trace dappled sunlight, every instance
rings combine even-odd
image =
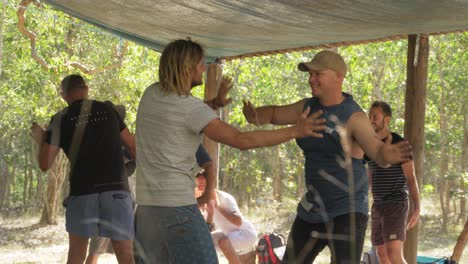
[[[65,263],[68,249],[68,236],[65,230],[64,216],[58,216],[58,225],[38,226],[39,216],[34,217],[27,215],[14,215],[9,217],[0,216],[0,252],[1,258],[0,263],[28,262],[37,263]],[[434,257],[442,257],[451,255],[462,226],[451,223],[449,234],[443,234],[440,229],[440,209],[434,205],[437,200],[437,196],[429,196],[422,199],[422,208],[419,237],[419,255]],[[287,237],[290,228],[294,220],[297,201],[290,200],[282,203],[270,202],[260,207],[241,208],[245,215],[257,228],[259,235],[275,231]],[[317,256],[316,264],[329,263],[330,255],[328,247]],[[104,254],[99,259],[99,263],[108,264],[117,263],[115,256],[110,254]],[[370,249],[370,228],[368,225],[363,253]],[[220,264],[227,264],[226,258],[219,254]],[[465,249],[462,259],[468,259],[468,253]]]

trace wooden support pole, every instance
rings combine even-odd
[[[419,188],[421,190],[422,179],[423,175],[424,143],[424,132],[425,118],[428,63],[429,51],[429,41],[428,36],[414,35],[408,35],[407,73],[405,107],[405,113],[404,136],[412,146],[413,150],[413,158],[415,165],[415,172]],[[418,225],[417,225],[407,232],[407,237],[404,246],[404,257],[408,263],[416,263],[418,247]],[[410,210],[414,207],[410,203]]]
[[[205,86],[205,95],[204,99],[207,100],[213,99],[217,95],[218,91],[222,78],[222,69],[220,64],[216,63],[212,63],[207,66],[207,70]],[[205,148],[209,154],[214,164],[217,174],[217,178],[219,174],[219,143],[215,142],[204,136],[203,143]],[[220,110],[218,110],[218,115],[220,114]]]
[[[464,225],[464,227],[457,240],[457,242],[453,251],[451,258],[452,261],[456,261],[456,263],[460,263],[461,257],[463,254],[464,249],[467,241],[468,239],[468,220],[467,220]]]

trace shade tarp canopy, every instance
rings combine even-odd
[[[324,45],[336,43],[365,41],[412,34],[425,34],[442,33],[468,29],[468,0],[362,0],[358,1],[342,0],[245,0],[238,1],[227,0],[45,0],[45,2],[73,16],[161,52],[166,44],[175,39],[190,37],[204,44],[207,49],[207,54],[210,59],[236,56],[276,50],[283,50]]]

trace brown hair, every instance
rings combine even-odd
[[[179,39],[168,44],[164,49],[160,59],[159,70],[159,75],[160,87],[163,92],[168,93],[175,92],[179,95],[186,95],[190,93],[191,77],[192,73],[196,66],[205,55],[205,51],[202,45],[190,39]]]
[[[392,110],[389,104],[383,101],[374,101],[371,106],[371,109],[375,107],[380,107],[382,110],[385,116],[393,117],[392,116]]]

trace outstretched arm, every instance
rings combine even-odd
[[[321,138],[323,136],[321,132],[325,129],[325,119],[321,118],[322,112],[318,111],[307,117],[310,111],[309,107],[298,119],[296,125],[275,130],[270,130],[242,132],[218,119],[211,120],[203,130],[204,134],[209,138],[213,140],[242,150],[260,147],[276,145],[288,141],[292,139],[310,136]]]
[[[387,167],[391,164],[404,163],[410,161],[412,151],[411,147],[407,141],[401,141],[396,144],[387,144],[382,142],[374,131],[368,118],[363,112],[355,112],[350,118],[347,125],[348,131],[369,157],[382,167]]]
[[[295,124],[298,118],[303,111],[306,99],[302,100],[289,105],[280,106],[274,105],[260,107],[256,107],[249,101],[243,101],[243,113],[247,121],[256,125],[270,124],[281,125]]]
[[[414,168],[414,164],[413,160],[408,162],[402,164],[403,175],[404,174],[405,175],[407,182],[409,190],[410,197],[413,202],[413,210],[409,218],[407,225],[407,229],[410,229],[416,225],[418,221],[420,212],[420,203],[419,190]]]

